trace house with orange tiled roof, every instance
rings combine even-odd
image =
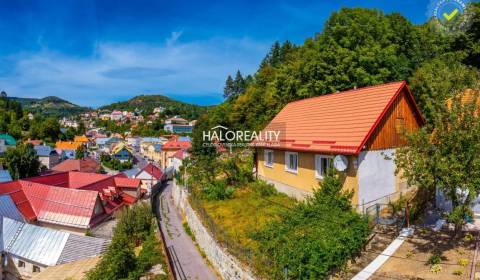
[[[258,177],[275,185],[277,189],[294,197],[301,198],[310,195],[334,166],[341,175],[345,190],[354,190],[352,204],[366,206],[405,191],[407,187],[406,181],[395,173],[395,165],[394,160],[396,148],[406,144],[405,133],[417,130],[424,124],[424,120],[406,83],[402,81],[345,91],[297,101],[287,104],[261,132],[276,131],[280,134],[275,141],[256,143],[256,168]]]
[[[90,140],[86,137],[88,136],[83,135],[79,135],[81,136],[76,136],[74,137],[74,141],[72,142],[81,143],[87,147],[91,146],[90,145]]]
[[[86,146],[82,142],[68,141],[57,141],[55,145],[55,148],[59,154],[63,155],[66,158],[73,158],[75,157],[75,153],[78,148],[82,146]]]
[[[173,166],[173,156],[179,151],[187,151],[192,147],[191,143],[190,138],[181,138],[173,137],[173,138],[166,142],[161,148],[161,152],[160,163],[162,168],[166,168],[172,166]]]

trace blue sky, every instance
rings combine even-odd
[[[149,1],[145,0],[127,1],[97,1],[89,0],[67,1],[11,1],[3,0],[0,9],[0,89],[5,90],[10,96],[29,97],[41,97],[55,95],[81,105],[94,107],[116,101],[122,101],[139,94],[162,94],[185,101],[200,104],[220,103],[225,77],[238,69],[243,73],[253,73],[274,41],[288,40],[298,43],[322,30],[323,24],[331,13],[343,7],[364,7],[381,9],[387,13],[398,11],[415,23],[422,23],[427,19],[429,0],[352,0],[334,1],[328,0],[306,1],[174,1]]]

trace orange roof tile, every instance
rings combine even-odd
[[[57,149],[70,150],[75,150],[82,145],[84,144],[80,142],[63,141],[59,141],[57,142],[56,142],[55,146]]]
[[[280,131],[279,142],[275,143],[265,143],[257,142],[256,145],[265,147],[270,145],[274,149],[278,149],[346,154],[358,154],[392,103],[404,88],[408,98],[415,104],[413,97],[405,82],[402,81],[350,90],[292,102],[286,105],[264,129],[262,133],[269,131]],[[417,115],[421,118],[420,111],[416,108]]]
[[[183,141],[169,140],[169,141],[165,143],[162,147],[162,150],[177,150],[181,149],[186,150],[191,148],[191,143],[188,141]]]
[[[89,141],[89,139],[84,135],[80,135],[82,136],[75,136],[74,138],[74,142],[88,143]]]

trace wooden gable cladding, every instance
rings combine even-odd
[[[406,140],[403,134],[419,129],[423,122],[420,116],[416,113],[415,106],[411,98],[407,97],[408,93],[405,87],[393,102],[365,144],[366,150],[378,150],[399,147],[406,144]]]

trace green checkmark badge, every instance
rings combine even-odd
[[[448,14],[444,12],[443,15],[444,18],[448,21],[450,21],[452,19],[458,14],[459,11],[456,7],[452,12]]]

